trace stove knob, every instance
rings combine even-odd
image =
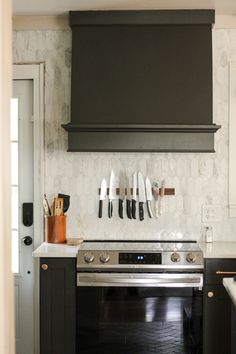
[[[186,257],[187,262],[191,263],[195,263],[196,259],[196,255],[193,253],[188,253]]]
[[[84,259],[86,263],[92,263],[94,260],[94,255],[91,253],[87,253],[84,255]]]
[[[172,254],[171,257],[172,262],[179,262],[181,259],[180,254],[175,252],[175,253]]]
[[[102,253],[100,256],[100,261],[103,263],[107,263],[108,262],[110,258],[109,254],[105,253]]]

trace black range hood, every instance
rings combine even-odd
[[[214,21],[214,10],[163,10],[161,11],[82,11],[70,12],[70,25],[72,29],[72,67],[71,90],[71,123],[61,125],[69,132],[68,151],[129,151],[142,152],[146,151],[161,152],[214,152],[214,133],[221,127],[212,123],[212,25]]]

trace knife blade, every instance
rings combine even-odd
[[[129,183],[129,179],[127,175],[126,178],[126,213],[128,218],[131,219],[132,219],[132,215],[131,200],[131,192]]]
[[[98,217],[101,218],[102,218],[103,201],[104,200],[106,199],[107,191],[107,184],[105,179],[103,177],[101,184],[100,194],[99,201],[99,213]]]
[[[125,183],[124,174],[122,173],[120,173],[119,178],[119,202],[118,213],[120,218],[123,219],[123,204],[125,197]]]
[[[155,201],[155,215],[157,219],[159,216],[159,211],[158,202],[159,198],[158,200],[159,196],[159,183],[157,182],[153,182],[153,193]]]
[[[112,200],[115,200],[116,198],[116,191],[115,176],[113,170],[112,170],[110,175],[109,188],[109,194],[108,211],[108,217],[111,218],[113,213],[113,205]]]
[[[148,177],[146,177],[145,183],[146,189],[146,193],[147,205],[148,213],[150,218],[153,218],[153,215],[151,205],[151,201],[153,198],[152,193],[152,189],[150,181]]]
[[[132,182],[133,193],[132,198],[132,218],[136,219],[136,208],[137,192],[137,172],[134,172]]]
[[[143,177],[141,173],[142,172],[138,172],[138,180],[139,198],[139,217],[140,221],[144,220],[144,204],[146,201],[145,186]]]

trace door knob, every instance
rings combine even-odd
[[[211,291],[208,292],[208,297],[211,298],[214,296],[214,293]]]
[[[24,244],[27,246],[30,246],[33,242],[33,241],[32,237],[28,236],[27,236],[22,239]]]

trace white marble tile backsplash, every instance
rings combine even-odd
[[[214,123],[223,125],[221,129],[215,134],[215,154],[145,153],[67,153],[67,133],[61,128],[61,124],[70,121],[70,75],[71,35],[70,31],[15,31],[13,39],[13,57],[15,63],[29,62],[45,62],[45,190],[50,200],[58,192],[71,194],[71,205],[68,215],[67,236],[95,239],[147,239],[184,238],[201,240],[203,225],[201,219],[202,205],[207,204],[219,205],[220,211],[220,221],[212,223],[214,231],[214,240],[236,241],[236,220],[228,218],[228,60],[236,60],[236,30],[213,30],[213,71]],[[98,188],[103,177],[108,178],[112,168],[118,176],[120,170],[124,170],[130,177],[135,170],[139,170],[153,181],[165,179],[167,187],[175,187],[176,195],[163,198],[163,215],[158,219],[148,219],[147,214],[143,223],[137,220],[119,219],[117,209],[112,220],[106,217],[107,202],[104,207],[104,218],[98,220]]]

